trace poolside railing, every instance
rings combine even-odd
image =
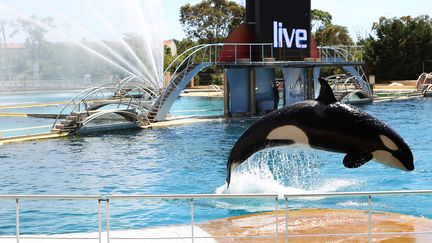
[[[155,195],[109,195],[105,196],[95,195],[0,195],[0,200],[11,200],[15,201],[15,218],[16,235],[12,236],[0,236],[0,239],[15,239],[18,243],[22,240],[27,239],[46,239],[51,240],[55,239],[98,240],[98,242],[110,242],[110,240],[164,240],[189,239],[193,242],[199,239],[273,239],[278,243],[280,238],[279,225],[279,204],[284,201],[285,221],[284,238],[286,243],[291,238],[324,237],[367,236],[369,242],[372,242],[373,236],[386,235],[411,235],[432,234],[432,231],[394,232],[373,232],[372,228],[373,224],[372,209],[372,198],[379,197],[397,195],[407,195],[432,194],[432,190],[407,190],[405,191],[375,191],[353,192],[313,193],[300,193],[286,194],[281,197],[277,194],[177,194]],[[194,231],[195,221],[195,215],[194,208],[196,199],[267,199],[274,200],[275,210],[275,231],[273,237],[265,236],[197,236]],[[125,237],[114,237],[110,236],[111,228],[111,212],[112,202],[126,200],[156,200],[154,199],[173,200],[183,199],[189,201],[190,205],[190,224],[191,228],[189,236],[173,237],[145,237],[141,238]],[[292,235],[288,234],[288,221],[289,201],[293,199],[306,198],[312,197],[367,197],[368,205],[367,211],[368,215],[367,223],[368,227],[368,231],[363,233],[325,234],[296,234]],[[19,203],[25,200],[46,200],[93,201],[98,205],[98,237],[82,237],[74,238],[63,236],[65,237],[20,235],[20,213],[21,207]],[[102,209],[103,203],[106,209],[105,217],[106,227],[106,231],[102,233]]]

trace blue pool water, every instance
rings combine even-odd
[[[0,194],[146,194],[213,193],[269,193],[385,190],[431,189],[432,171],[430,145],[432,141],[432,125],[428,111],[432,109],[432,100],[426,99],[413,100],[373,104],[360,107],[385,122],[398,131],[411,147],[414,155],[416,168],[414,172],[405,172],[383,166],[372,161],[357,169],[346,169],[341,162],[344,155],[300,148],[274,149],[257,154],[236,172],[228,192],[224,186],[226,159],[232,146],[244,130],[253,123],[253,119],[216,120],[211,122],[199,123],[148,130],[119,132],[95,136],[48,140],[0,146]],[[24,200],[21,205],[21,233],[57,233],[97,231],[97,202],[39,201]],[[112,201],[111,229],[130,229],[175,224],[188,223],[190,206],[188,200],[130,200],[126,201]],[[249,213],[273,210],[274,201],[236,199],[228,200],[200,199],[195,202],[195,215],[197,222]],[[432,196],[389,196],[373,198],[373,210],[388,211],[432,218]],[[290,202],[290,208],[317,208],[367,209],[367,198],[355,197],[337,198],[312,198],[307,200],[295,199]],[[220,110],[223,101],[204,98],[184,98],[177,100],[175,110]],[[15,201],[0,202],[0,235],[15,234]],[[29,118],[29,122],[39,120]]]

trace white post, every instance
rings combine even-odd
[[[276,223],[275,221],[276,225],[275,224],[276,232],[276,243],[280,242],[279,241],[278,225],[278,212],[279,208],[278,201],[278,197],[276,197],[275,200],[275,217]]]
[[[20,209],[19,200],[17,197],[16,202],[16,242],[19,243],[20,241],[20,212],[19,213]]]
[[[99,231],[98,233],[99,243],[103,242],[102,241],[102,221],[101,204],[101,199],[98,199],[98,231]]]
[[[191,235],[192,243],[194,243],[194,200],[195,199],[191,198]]]
[[[289,198],[285,197],[285,242],[288,243],[288,199]]]
[[[371,195],[369,195],[368,198],[368,242],[371,243],[372,243],[372,220],[371,209],[372,205],[371,200]]]
[[[106,231],[107,237],[107,243],[111,242],[110,241],[110,203],[108,198],[106,201],[107,202],[106,207],[106,214],[107,212],[106,219],[106,227],[107,233]]]

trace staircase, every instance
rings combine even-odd
[[[56,133],[64,132],[65,133],[74,133],[75,131],[78,127],[79,117],[83,114],[72,113],[68,116],[67,116],[65,120],[60,122],[59,124],[55,124],[54,128],[51,129],[51,132]]]
[[[164,120],[175,100],[179,97],[180,93],[190,81],[198,72],[207,67],[214,64],[210,62],[203,62],[198,64],[194,63],[190,64],[185,68],[175,77],[174,76],[165,90],[162,94],[156,101],[150,110],[147,116],[150,122],[154,122]]]
[[[358,83],[362,81],[367,83],[369,81],[365,80],[366,78],[362,69],[361,70],[357,70],[354,66],[342,66],[342,68],[348,76],[356,77],[354,78],[359,82],[353,82],[354,85],[356,89],[362,89],[362,86],[358,85],[360,84]],[[361,77],[362,80],[357,80]]]
[[[344,49],[344,47],[321,47],[320,52],[321,60],[325,62],[336,62],[344,63],[349,62],[356,59],[355,54],[349,49],[354,47],[348,47],[348,49]],[[351,82],[356,90],[361,90],[368,94],[371,98],[373,96],[365,73],[363,69],[360,65],[356,67],[354,66],[345,66],[341,65],[341,67],[345,73],[349,76],[355,80]],[[336,99],[340,100],[347,95],[347,91],[338,92]],[[353,48],[358,48],[357,46]]]
[[[340,91],[342,92],[334,92],[334,95],[337,101],[341,101],[346,95],[350,93],[351,92],[346,92]]]
[[[168,99],[171,94],[178,86],[182,81],[187,74],[188,73],[192,71],[197,65],[195,64],[191,64],[174,78],[170,81],[169,85],[167,86],[165,90],[162,94],[156,101],[152,108],[149,112],[147,116],[149,120],[153,122],[157,114],[160,109]]]

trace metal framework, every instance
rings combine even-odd
[[[185,51],[176,58],[165,70],[164,77],[170,71],[172,71],[172,77],[169,83],[155,103],[149,113],[149,120],[158,121],[165,119],[173,103],[187,84],[200,70],[213,65],[263,65],[266,63],[274,63],[272,43],[220,43],[216,44],[204,44],[195,46]]]
[[[273,239],[278,243],[280,237],[278,214],[280,203],[284,202],[284,208],[285,214],[284,218],[285,222],[284,237],[286,243],[291,238],[327,237],[354,236],[367,236],[369,242],[372,242],[372,237],[378,235],[409,235],[432,234],[432,231],[396,232],[385,233],[383,232],[373,232],[372,198],[399,195],[417,195],[421,194],[432,195],[432,190],[407,190],[405,191],[374,191],[352,192],[314,193],[302,193],[286,194],[281,197],[277,194],[178,194],[156,195],[109,195],[105,196],[97,195],[0,195],[0,200],[4,200],[15,201],[15,220],[16,234],[13,236],[0,236],[0,239],[16,239],[17,243],[25,239],[78,239],[78,238],[62,237],[32,236],[22,236],[20,233],[20,218],[21,206],[20,202],[27,200],[62,201],[66,200],[73,201],[83,200],[97,203],[98,207],[98,223],[98,237],[79,238],[79,239],[92,239],[97,240],[101,243],[103,239],[102,235],[105,234],[107,243],[111,240],[119,239],[128,240],[150,240],[163,239],[167,240],[182,239],[191,239],[192,242],[197,239],[213,238],[211,239],[226,238],[230,239],[235,238],[252,239],[257,237],[239,237],[226,236],[206,237],[196,236],[194,230],[195,221],[194,208],[194,200],[199,199],[243,198],[248,199],[267,199],[274,200],[275,204],[275,231]],[[112,206],[112,201],[129,200],[155,200],[153,199],[176,200],[182,199],[190,201],[190,223],[191,229],[189,237],[171,237],[143,238],[116,238],[110,236],[111,218],[110,210]],[[289,200],[294,199],[316,197],[346,197],[348,196],[366,197],[368,202],[368,231],[363,233],[329,234],[302,234],[288,235],[289,221],[288,213],[289,207]],[[106,212],[105,211],[106,231],[102,232],[102,204],[105,204]],[[257,238],[269,238],[267,237],[259,237]]]
[[[65,120],[68,124],[75,126],[75,129],[79,129],[94,120],[108,113],[113,113],[124,116],[129,121],[133,116],[133,122],[137,122],[137,126],[148,124],[147,114],[149,107],[151,107],[158,96],[157,92],[147,87],[143,86],[143,83],[136,77],[131,76],[124,79],[117,83],[110,83],[97,87],[93,87],[82,91],[75,95],[63,108],[58,115],[52,127],[53,130],[57,125],[61,125],[60,117],[65,116]],[[114,106],[114,109],[104,110],[107,106]]]
[[[425,73],[420,74],[418,78],[416,83],[416,87],[418,91],[422,91],[428,88],[432,85],[432,71],[431,73],[427,73],[423,72]]]
[[[117,83],[108,84],[88,89],[79,93],[70,100],[60,113],[59,118],[65,112],[69,112],[66,118],[67,124],[74,123],[70,121],[75,118],[77,112],[88,111],[88,105],[99,108],[116,102],[123,105],[128,102],[135,105],[135,109],[141,110],[139,118],[147,122],[164,120],[175,100],[190,81],[199,71],[213,65],[230,66],[238,65],[261,66],[266,65],[270,67],[283,67],[287,65],[306,65],[303,61],[288,62],[284,61],[275,61],[272,43],[219,43],[217,44],[204,44],[195,46],[185,51],[176,57],[172,63],[168,66],[164,72],[165,77],[170,70],[172,73],[171,78],[166,88],[161,90],[156,90],[149,82],[145,82],[137,76],[131,76],[124,79]],[[345,71],[357,79],[367,82],[367,78],[363,69],[359,64],[362,60],[362,46],[331,46],[327,47],[318,47],[322,61],[328,64],[335,63],[339,63]],[[137,91],[145,96],[145,101],[134,99],[130,96],[131,91]],[[108,97],[103,93],[107,91],[111,92],[111,96]],[[356,67],[349,66],[350,62],[357,63]],[[53,130],[58,123],[58,117],[53,125]]]
[[[328,60],[339,61],[344,60],[342,61],[353,62],[362,62],[363,60],[363,54],[364,46],[360,45],[346,46],[338,45],[336,46],[322,46],[318,47],[318,50],[321,58],[325,58]]]

